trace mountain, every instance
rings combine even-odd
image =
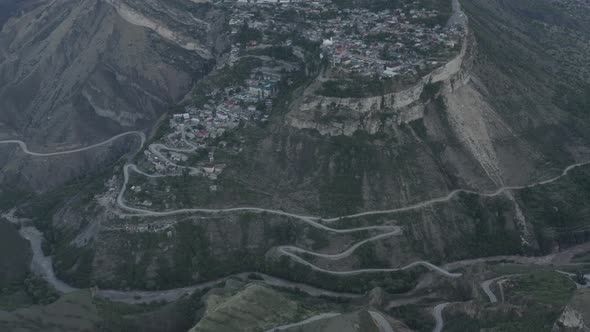
[[[237,275],[277,286],[273,277],[248,274],[253,271],[287,279],[282,284],[304,293],[339,299],[348,305],[337,308],[361,325],[391,320],[373,313],[383,312],[417,330],[429,330],[449,314],[451,330],[475,330],[505,325],[507,331],[540,330],[567,325],[569,311],[565,307],[588,271],[590,168],[590,80],[590,8],[584,1],[518,0],[423,1],[420,6],[445,9],[445,15],[423,14],[447,46],[442,53],[427,54],[398,81],[345,73],[327,60],[333,39],[322,39],[329,29],[314,28],[314,20],[342,26],[371,42],[348,43],[334,54],[351,45],[378,45],[385,36],[365,34],[357,18],[351,26],[341,23],[345,14],[355,13],[383,25],[393,15],[425,13],[405,1],[395,2],[401,9],[380,14],[358,9],[355,1],[332,8],[324,4],[217,4],[181,1],[47,1],[7,22],[0,36],[0,104],[3,113],[1,129],[47,150],[68,150],[123,131],[149,128],[172,105],[189,106],[161,119],[138,151],[135,133],[114,143],[73,155],[23,158],[17,147],[5,147],[2,181],[12,187],[26,183],[40,193],[15,201],[16,214],[44,232],[46,254],[52,255],[45,276],[82,288],[98,287],[97,297],[113,295],[103,289],[117,289],[128,302],[146,299],[186,300],[183,295]],[[208,298],[207,307],[196,310],[194,330],[211,330],[228,317],[228,326],[254,326],[265,321],[257,316],[264,306],[293,322],[299,299],[279,301],[285,297],[260,285]],[[399,23],[410,36],[396,43],[414,45],[413,58],[418,57],[425,27],[407,28],[410,21]],[[338,60],[359,69],[375,54],[367,53],[354,60],[344,57]],[[442,16],[450,21],[446,31],[438,25]],[[275,98],[260,99],[274,87]],[[48,259],[37,255],[33,260],[47,265]],[[372,2],[371,9],[379,11],[383,2]],[[338,318],[317,322],[339,325]],[[446,39],[450,34],[462,37],[457,42]],[[228,120],[235,109],[241,116]],[[77,178],[62,188],[65,179]],[[531,311],[526,305],[539,302]]]
[[[64,1],[37,1],[18,16],[11,18],[0,33],[0,137],[26,141],[33,151],[43,151],[43,145],[59,145],[96,143],[125,131],[150,128],[162,114],[185,97],[192,87],[193,82],[208,73],[216,61],[217,55],[227,47],[223,33],[224,14],[205,3],[190,2],[70,0]],[[12,169],[35,169],[20,178],[20,182],[29,182],[29,187],[21,186],[24,191],[30,188],[49,188],[53,185],[37,185],[46,173],[32,162],[14,162],[0,156],[0,164],[7,173]],[[91,170],[87,166],[97,161],[87,156],[83,159],[58,163],[55,168],[70,167],[70,172],[58,172],[55,184]],[[14,8],[31,2],[3,2],[3,6]]]
[[[5,25],[0,36],[0,94],[2,101],[2,124],[27,138],[29,142],[85,142],[107,137],[121,131],[149,126],[169,107],[180,100],[191,88],[191,83],[208,72],[215,60],[215,55],[224,49],[223,35],[218,32],[223,19],[220,13],[203,4],[188,3],[176,8],[174,2],[92,1],[42,1],[33,9]]]
[[[34,5],[36,1],[34,0],[26,1],[28,0],[2,0],[0,3],[0,29],[9,18],[17,13],[19,10],[24,9],[26,10],[28,7]]]

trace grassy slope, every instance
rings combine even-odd
[[[6,221],[0,220],[0,289],[4,288],[21,280],[26,276],[31,258],[30,248],[28,242],[20,237],[15,227]]]
[[[446,318],[445,331],[453,332],[457,331],[477,331],[481,329],[492,328],[496,331],[509,332],[536,332],[551,331],[553,324],[562,312],[563,308],[571,298],[575,290],[575,286],[566,276],[553,272],[541,272],[525,275],[515,278],[505,284],[505,304],[498,304],[493,306],[477,307],[477,316],[469,316],[463,313],[453,313]]]

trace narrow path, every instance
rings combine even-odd
[[[264,212],[279,215],[287,216],[303,220],[316,220],[326,222],[334,222],[342,220],[367,216],[382,215],[391,214],[416,210],[431,206],[440,203],[447,203],[460,193],[472,194],[487,197],[495,197],[512,190],[520,190],[524,189],[552,183],[567,175],[573,169],[590,164],[590,162],[583,162],[568,166],[561,174],[550,179],[541,181],[527,185],[517,186],[507,186],[501,187],[492,192],[481,192],[465,189],[456,189],[444,196],[413,204],[408,206],[386,210],[375,210],[337,217],[329,218],[324,218],[317,216],[309,216],[290,213],[280,210],[251,207],[241,207],[221,209],[192,208],[188,208],[166,211],[156,211],[128,206],[123,199],[123,195],[129,176],[129,170],[138,171],[137,166],[133,164],[127,164],[124,168],[124,185],[117,201],[120,208],[132,212],[138,213],[147,217],[155,217],[170,216],[200,212],[205,213],[238,212]],[[143,172],[138,172],[144,175],[148,175]],[[149,177],[162,177],[152,175]]]
[[[491,285],[495,282],[498,282],[500,288],[502,287],[502,283],[506,281],[512,277],[516,277],[522,275],[520,274],[507,274],[509,275],[504,275],[491,279],[483,281],[480,285],[486,295],[488,296],[490,303],[497,303],[498,299],[494,293],[491,289]]]
[[[32,156],[39,157],[46,157],[64,155],[77,153],[89,150],[109,144],[118,139],[126,136],[135,135],[140,136],[141,142],[139,150],[144,146],[146,139],[145,133],[138,131],[130,131],[111,137],[110,139],[88,146],[71,150],[60,151],[56,152],[45,153],[33,152],[29,150],[27,144],[20,140],[8,140],[0,141],[0,145],[5,144],[17,144],[25,154]]]
[[[328,274],[340,276],[348,276],[369,273],[377,273],[398,272],[408,270],[418,266],[422,266],[434,272],[436,272],[448,278],[458,278],[463,275],[460,273],[452,273],[429,262],[425,261],[416,261],[402,267],[396,268],[382,268],[362,269],[346,271],[334,271],[325,269],[317,266],[292,253],[288,251],[281,251],[281,253],[290,257],[295,261],[307,266],[311,268],[312,270]]]
[[[435,320],[436,324],[433,330],[433,332],[440,332],[444,329],[444,325],[443,314],[442,316],[443,311],[450,303],[446,302],[448,303],[442,303],[434,307],[432,314]]]
[[[493,292],[490,287],[492,283],[503,278],[505,276],[501,276],[499,277],[487,280],[481,283],[480,285],[486,295],[488,296],[490,303],[497,303],[498,301],[497,297],[496,296]]]
[[[293,246],[281,246],[277,248],[283,252],[295,252],[301,254],[307,254],[318,257],[331,260],[337,260],[345,258],[350,256],[356,250],[363,245],[370,242],[377,241],[382,239],[399,235],[403,232],[400,226],[393,226],[389,228],[393,230],[390,232],[378,235],[359,242],[353,245],[344,251],[340,253],[334,254],[327,254],[319,253]],[[366,230],[366,228],[360,228],[360,230]],[[350,229],[346,231],[352,231]]]

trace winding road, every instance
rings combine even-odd
[[[436,324],[433,330],[433,332],[440,332],[444,329],[443,311],[450,303],[446,302],[448,303],[442,303],[434,307],[432,313],[433,316]]]
[[[363,245],[370,242],[375,241],[389,237],[400,235],[402,231],[401,227],[397,226],[392,226],[389,228],[393,231],[378,235],[359,242],[353,245],[344,251],[340,253],[336,254],[326,254],[314,252],[301,248],[293,246],[281,246],[278,248],[284,252],[293,252],[301,254],[307,254],[318,257],[331,260],[337,260],[345,258],[350,256],[356,250]],[[360,228],[361,231],[366,229]],[[355,229],[350,229],[346,231],[354,230]],[[342,230],[336,230],[339,231],[344,231]]]
[[[425,267],[446,277],[453,278],[461,277],[462,273],[454,273],[447,271],[451,265],[447,264],[446,268],[439,267],[426,261],[416,261],[400,268],[366,269],[347,271],[332,271],[316,266],[295,254],[306,254],[331,260],[336,260],[348,257],[364,244],[401,234],[402,230],[399,226],[371,226],[348,229],[337,229],[325,225],[320,222],[333,222],[341,220],[366,216],[390,214],[419,209],[450,201],[457,195],[461,193],[474,194],[489,197],[497,196],[512,190],[518,190],[552,183],[567,175],[573,169],[590,164],[590,162],[581,162],[566,167],[561,174],[552,178],[527,185],[519,186],[506,186],[499,188],[495,191],[482,193],[465,189],[457,189],[444,196],[403,207],[386,210],[376,210],[332,218],[300,215],[279,210],[251,207],[243,207],[223,209],[207,209],[201,208],[183,209],[168,211],[154,211],[128,206],[124,200],[124,196],[129,179],[130,171],[152,178],[164,177],[164,175],[153,175],[142,171],[134,164],[126,164],[123,168],[124,182],[117,198],[117,205],[123,210],[144,217],[160,217],[191,213],[206,213],[249,212],[268,213],[290,217],[304,222],[314,227],[327,231],[337,233],[350,233],[375,230],[386,232],[358,242],[341,253],[333,254],[319,253],[293,246],[286,246],[278,247],[278,253],[288,256],[292,259],[317,271],[334,275],[354,275],[366,273],[372,273],[393,272],[406,270],[419,266]],[[125,136],[136,135],[142,140],[138,152],[142,149],[147,139],[143,132],[131,131],[114,136],[105,141],[85,147],[64,151],[45,153],[33,152],[29,150],[27,144],[19,140],[0,141],[0,144],[17,144],[25,154],[37,157],[43,157],[65,155],[85,151],[109,144],[118,139]],[[41,252],[33,256],[37,257],[35,271],[41,274],[61,292],[68,292],[75,289],[58,280],[54,275],[50,258],[44,256]],[[169,148],[161,144],[150,144],[150,151],[159,157],[179,167],[186,167],[175,164],[167,159],[160,151],[165,149],[170,151],[185,152],[193,152],[198,148],[186,140],[183,127],[182,132],[183,140],[192,148],[184,149]],[[143,296],[150,298],[148,294],[154,294],[151,298],[168,298],[172,297],[161,294],[173,294],[172,298],[193,288],[189,287],[176,290],[142,293]],[[39,231],[29,228],[23,235],[31,241],[34,253],[40,251],[40,245],[33,238],[42,234],[31,235]],[[102,291],[106,297],[117,298],[117,291]],[[486,261],[486,258],[472,261],[474,262]],[[139,292],[130,292],[137,295]],[[122,298],[127,296],[118,296]]]
[[[36,157],[47,157],[65,155],[77,153],[89,150],[109,144],[123,137],[128,136],[133,136],[135,135],[140,137],[141,143],[138,152],[144,146],[146,141],[146,137],[144,133],[139,131],[130,131],[112,137],[109,139],[92,145],[71,150],[66,150],[62,151],[45,153],[37,152],[30,151],[27,144],[20,140],[8,140],[0,141],[0,145],[5,144],[14,144],[18,145],[25,154]]]
[[[379,313],[380,312],[372,311],[368,311],[369,314],[379,330],[379,332],[394,332],[394,330],[391,325],[384,316]]]
[[[508,275],[504,275],[491,279],[483,281],[480,285],[486,295],[488,296],[490,303],[497,303],[498,299],[491,289],[491,285],[498,280],[499,284],[500,284],[510,278],[513,277],[519,276],[521,274],[510,274]]]
[[[375,210],[337,217],[329,218],[323,218],[319,216],[309,216],[290,213],[280,210],[251,207],[241,207],[221,209],[189,208],[166,211],[156,211],[128,206],[124,201],[123,196],[129,177],[129,171],[130,169],[145,176],[152,177],[162,177],[162,175],[150,175],[139,170],[135,164],[127,164],[124,168],[124,185],[117,201],[118,204],[121,209],[140,214],[147,217],[159,217],[195,213],[212,213],[235,212],[250,212],[269,213],[277,215],[287,216],[301,220],[313,220],[327,222],[333,222],[360,217],[391,214],[416,210],[428,207],[440,203],[445,203],[450,201],[456,196],[462,193],[478,195],[486,197],[495,197],[506,193],[513,190],[520,190],[548,184],[555,182],[565,176],[574,169],[584,166],[589,165],[590,161],[577,163],[569,166],[564,169],[561,174],[549,179],[533,183],[528,185],[514,186],[503,186],[492,192],[481,192],[465,189],[456,189],[444,196],[417,203],[404,207],[385,210]]]
[[[498,301],[497,297],[496,296],[490,288],[491,284],[498,280],[502,278],[503,277],[498,277],[493,279],[487,280],[481,283],[480,285],[486,295],[488,296],[490,303],[497,303]]]

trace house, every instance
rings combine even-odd
[[[210,174],[214,173],[216,169],[214,164],[210,164],[208,165],[203,167],[203,171],[208,174]]]
[[[228,118],[228,116],[226,112],[222,111],[218,111],[217,113],[216,111],[216,117],[221,120],[227,120]]]
[[[207,138],[209,137],[209,133],[208,131],[203,129],[199,131],[198,136],[200,138]]]

